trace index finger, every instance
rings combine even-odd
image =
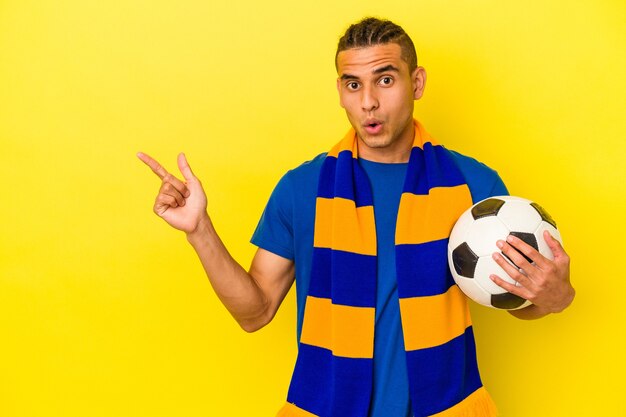
[[[525,257],[528,262],[530,263],[534,262],[539,268],[543,268],[545,265],[545,257],[532,245],[528,242],[523,239],[524,235],[517,235],[512,233],[507,236],[506,241]]]
[[[157,161],[145,153],[140,152],[136,154],[140,160],[150,167],[153,172],[162,180],[168,173]]]

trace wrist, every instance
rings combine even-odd
[[[538,319],[550,314],[550,312],[539,306],[535,304],[532,304],[528,306],[521,309],[515,310],[509,310],[508,312],[512,315],[520,319],[527,320],[531,320]]]
[[[571,305],[575,296],[575,290],[571,285],[566,294],[563,298],[563,302],[559,307],[557,311],[553,311],[556,313],[560,313],[561,312]]]
[[[200,219],[197,224],[195,228],[191,231],[186,233],[186,237],[189,242],[194,246],[203,240],[203,237],[205,237],[210,233],[213,228],[210,218],[206,212],[205,212]]]

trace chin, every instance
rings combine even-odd
[[[385,138],[381,138],[377,137],[368,141],[368,146],[377,148],[384,147],[389,145],[389,141]]]
[[[386,137],[370,137],[366,136],[363,138],[361,138],[363,143],[369,148],[384,148],[388,146],[389,142]]]

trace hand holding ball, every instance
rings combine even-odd
[[[519,238],[531,246],[548,259],[553,259],[552,252],[544,240],[543,233],[546,229],[553,237],[562,243],[560,235],[555,222],[543,208],[534,202],[519,197],[507,196],[499,196],[486,199],[476,204],[463,213],[457,221],[451,232],[448,247],[448,257],[450,270],[456,283],[467,296],[480,304],[494,308],[510,310],[526,307],[530,302],[514,294],[508,292],[493,282],[489,277],[494,274],[515,285],[517,283],[492,259],[492,254],[500,251],[496,245],[497,240],[505,240],[511,234]],[[515,264],[509,260],[511,264],[517,268]]]

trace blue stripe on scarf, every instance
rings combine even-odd
[[[475,344],[472,326],[469,326],[463,334],[442,345],[430,348],[407,352],[407,364],[413,408],[417,416],[429,416],[449,408],[461,401],[474,391],[482,386],[476,359]],[[462,385],[450,384],[450,381],[465,381]],[[439,400],[433,403],[433,398],[437,398]]]
[[[318,191],[318,197],[327,198],[339,197],[355,201],[356,207],[367,206],[373,205],[373,197],[371,191],[371,186],[366,174],[360,166],[361,165],[351,163],[352,155],[349,151],[344,151],[340,153],[338,158],[329,156],[325,159],[323,167],[320,174],[320,179]],[[342,181],[334,182],[335,178],[353,178],[354,182]],[[338,173],[339,177],[334,176]],[[336,170],[339,166],[339,171]]]
[[[467,183],[464,178],[453,159],[450,155],[448,150],[439,145],[433,146],[429,143],[425,143],[424,148],[433,152],[425,152],[420,148],[414,147],[411,152],[411,156],[407,170],[407,177],[405,181],[403,192],[408,192],[420,195],[425,195],[429,193],[429,188],[438,187],[450,187]],[[423,173],[425,161],[429,167],[427,175]],[[429,158],[426,162],[424,158]]]
[[[360,417],[367,416],[370,403],[371,391],[372,390],[371,379],[373,371],[373,361],[370,359],[361,359],[338,357],[333,357],[333,366],[335,370],[335,405],[333,409],[332,417]]]
[[[302,343],[300,343],[297,359],[292,378],[287,398],[287,401],[307,410],[312,413],[319,416],[327,416],[330,412],[330,402],[333,396],[332,373],[332,354],[330,350]]]
[[[319,277],[330,276],[332,249],[328,248],[321,248],[313,247],[313,253],[311,269],[311,277]],[[331,298],[331,283],[330,279],[311,279],[310,282],[307,294],[313,296],[321,298]]]
[[[319,178],[317,197],[326,198],[330,199],[335,197],[335,187],[334,183],[337,161],[336,157],[326,156],[320,171],[320,180]]]
[[[349,280],[336,280],[333,284],[332,290],[330,280],[323,279],[311,280],[308,294],[320,298],[332,298],[334,303],[359,307],[375,307],[377,263],[377,257],[324,248],[313,248],[313,255],[314,261],[312,265],[312,276],[329,276],[330,270],[332,264],[332,274],[339,274],[336,276],[359,276],[358,286]]]
[[[339,277],[358,277],[356,282],[350,279],[337,279],[332,282],[332,295],[333,303],[353,306],[358,307],[375,307],[376,303],[377,258],[374,256],[363,255],[336,250],[332,250],[332,275]]]
[[[341,417],[354,417],[367,415],[371,392],[371,386],[367,380],[371,378],[373,362],[369,359],[360,359],[337,357],[333,356],[330,350],[301,343],[287,400],[292,403],[318,416]],[[335,401],[332,415],[330,404]]]
[[[447,251],[448,239],[440,239],[442,240],[428,242],[420,244],[406,244],[396,246],[396,268],[399,276],[410,276],[412,279],[398,280],[398,297],[403,298],[436,295],[444,293],[455,283],[449,271],[447,263],[441,262],[442,256],[447,256]],[[445,279],[434,279],[431,277],[445,277]]]

